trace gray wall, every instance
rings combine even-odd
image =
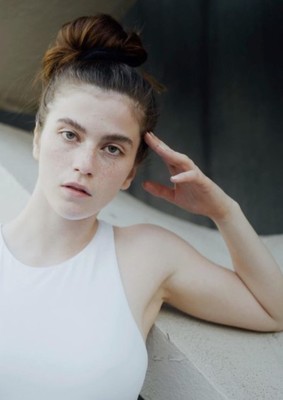
[[[82,0],[78,1],[66,0],[0,0],[0,96],[0,109],[4,110],[28,113],[33,111],[37,101],[38,88],[33,83],[36,74],[40,67],[41,59],[49,44],[53,40],[62,24],[79,16],[86,15],[90,15],[99,12],[111,13],[116,17],[121,17],[129,7],[136,0]]]
[[[143,0],[135,3],[123,20],[129,25],[142,28],[142,34],[150,56],[147,69],[167,86],[167,91],[161,100],[162,112],[157,133],[178,150],[187,153],[198,163],[202,169],[238,201],[259,233],[266,234],[283,232],[282,206],[283,202],[282,172],[283,168],[282,107],[282,1],[212,1],[186,0],[154,2]],[[162,201],[145,194],[139,184],[144,179],[167,181],[167,172],[155,157],[151,157],[141,169],[138,181],[131,187],[131,192],[140,198],[175,215],[203,224],[210,224],[207,220],[189,215]]]

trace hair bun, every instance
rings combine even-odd
[[[137,67],[143,64],[147,58],[147,53],[138,34],[134,32],[126,32],[120,24],[113,18],[109,15],[103,14],[87,17],[80,17],[73,21],[64,24],[59,31],[56,39],[54,45],[47,50],[43,59],[43,79],[48,81],[52,76],[54,72],[73,62],[107,60],[115,62],[121,62],[133,67]]]
[[[132,67],[137,67],[144,63],[147,58],[147,54],[141,54],[138,58],[136,54],[129,53],[121,50],[109,48],[101,48],[97,47],[80,55],[79,60],[82,61],[89,61],[106,60],[120,63],[124,63]]]

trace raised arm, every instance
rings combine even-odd
[[[234,272],[216,265],[200,255],[192,248],[176,243],[176,263],[166,283],[169,303],[190,314],[215,322],[261,331],[274,331],[283,330],[283,276],[277,264],[249,223],[242,212],[239,205],[205,175],[200,170],[188,157],[172,150],[155,136],[151,133],[146,135],[146,142],[163,160],[169,169],[173,186],[169,187],[151,182],[144,182],[144,188],[150,193],[175,204],[190,212],[206,216],[212,219],[217,226],[227,245],[233,262]]]

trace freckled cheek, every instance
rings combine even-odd
[[[40,155],[39,161],[39,165],[40,169],[49,174],[56,173],[57,173],[69,164],[69,161],[68,152],[64,152],[61,150],[49,148],[46,148]]]
[[[121,168],[118,167],[113,164],[108,165],[110,164],[104,165],[106,164],[99,166],[99,168],[100,176],[105,179],[114,178],[118,178],[121,174]]]
[[[132,168],[132,163],[123,164],[123,165],[116,162],[111,162],[113,163],[109,163],[106,165],[104,164],[103,168],[100,168],[100,177],[105,181],[113,181],[113,184],[121,185],[130,173]]]

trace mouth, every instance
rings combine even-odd
[[[61,186],[63,187],[72,190],[74,192],[79,194],[80,193],[88,196],[92,196],[85,186],[75,183],[68,183]]]

